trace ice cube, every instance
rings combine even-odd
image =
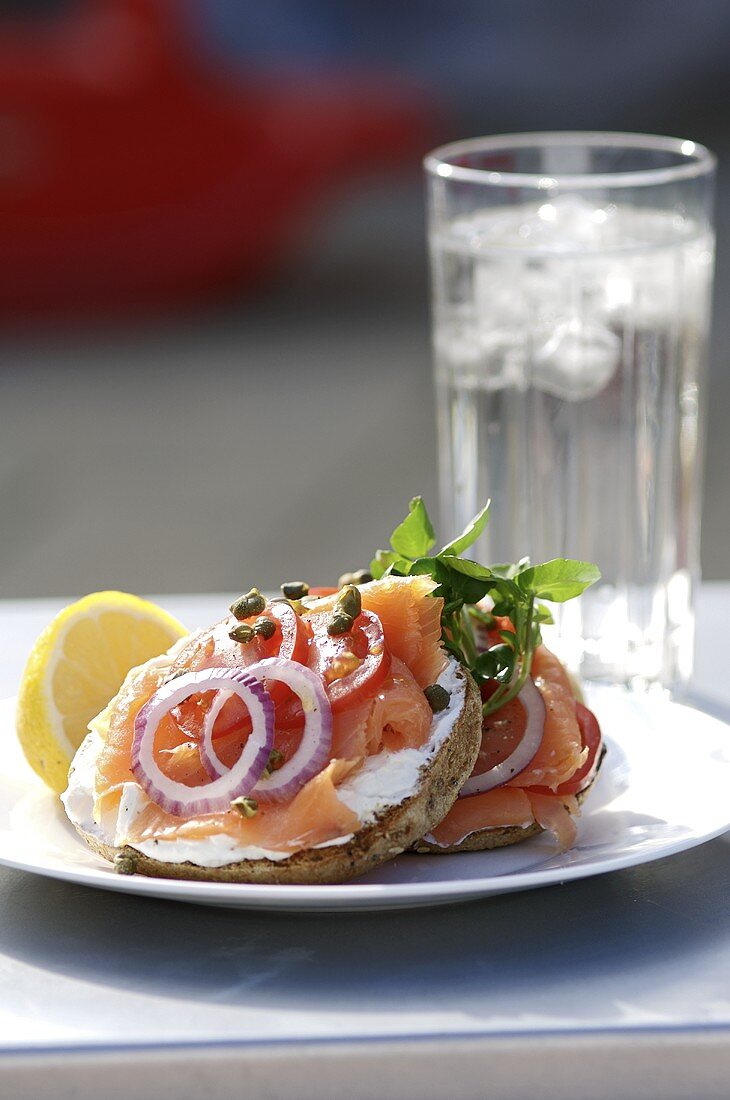
[[[534,387],[566,401],[582,401],[592,398],[604,390],[614,376],[621,360],[621,340],[615,333],[594,323],[574,317],[557,324],[546,332],[534,351],[532,382]]]

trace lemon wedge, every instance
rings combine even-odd
[[[17,735],[29,764],[51,789],[59,793],[66,789],[70,761],[86,734],[88,722],[101,711],[117,692],[130,669],[164,652],[187,632],[179,622],[155,604],[123,592],[106,591],[90,594],[62,610],[41,633],[30,654],[20,685],[16,716]]]

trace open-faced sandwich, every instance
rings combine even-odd
[[[73,762],[63,800],[67,814],[85,841],[123,873],[247,882],[330,883],[360,874],[412,847],[441,852],[514,842],[547,826],[567,848],[578,797],[594,773],[600,757],[595,721],[575,698],[563,666],[540,645],[540,624],[550,619],[541,599],[563,600],[578,594],[598,576],[594,566],[564,560],[489,569],[461,557],[487,524],[486,508],[461,536],[433,556],[434,532],[419,497],[391,538],[392,550],[377,553],[370,572],[351,575],[336,589],[321,593],[302,584],[283,585],[281,597],[269,599],[253,588],[233,604],[228,615],[212,627],[184,637],[165,654],[131,670],[118,693],[95,719]]]
[[[285,586],[290,598],[269,601],[254,589],[234,604],[230,615],[214,626],[186,637],[165,655],[131,671],[118,694],[91,724],[91,731],[74,759],[64,802],[69,817],[89,845],[123,870],[161,876],[256,882],[333,882],[360,874],[410,847],[444,817],[473,766],[480,745],[481,701],[472,677],[440,645],[441,602],[429,577],[388,577],[364,586],[345,585],[333,600],[307,608],[300,600],[306,587]],[[436,714],[429,700],[435,693],[440,703]]]

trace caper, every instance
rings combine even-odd
[[[276,631],[276,625],[273,620],[266,618],[260,618],[255,624],[253,629],[255,634],[258,635],[267,640],[273,637]]]
[[[284,761],[284,756],[278,749],[272,749],[270,753],[267,765],[268,769],[273,772],[279,769],[282,765]]]
[[[339,579],[337,586],[341,588],[346,585],[356,584],[357,585],[366,583],[373,580],[371,572],[366,569],[358,569],[358,570],[342,574]]]
[[[450,692],[439,684],[434,684],[424,688],[424,694],[430,706],[433,713],[438,713],[444,710],[448,707],[450,699]]]
[[[350,631],[353,625],[353,617],[343,611],[337,611],[327,625],[327,631],[330,636],[336,636],[344,634]]]
[[[266,600],[257,588],[252,588],[249,592],[243,595],[232,604],[230,609],[235,618],[239,620],[245,619],[257,614],[261,614],[266,609]]]
[[[281,585],[281,590],[284,596],[288,599],[295,600],[299,600],[309,594],[309,585],[304,582],[298,581],[293,582],[287,582]]]
[[[240,622],[229,633],[228,635],[233,641],[245,644],[250,642],[254,636],[254,630],[250,625]]]
[[[283,753],[276,749],[272,749],[269,756],[267,763],[262,774],[262,778],[269,778],[273,772],[279,769],[282,765],[284,761]]]
[[[124,875],[133,875],[137,872],[138,864],[138,857],[132,853],[122,851],[117,854],[114,859],[114,865],[116,873]]]
[[[258,811],[258,803],[255,799],[245,796],[241,796],[231,802],[231,808],[236,810],[243,816],[247,818],[252,818]]]
[[[336,604],[336,613],[340,612],[345,614],[353,620],[361,613],[362,607],[362,602],[359,590],[354,584],[350,584],[343,587],[338,596]]]

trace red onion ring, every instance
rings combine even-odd
[[[202,764],[212,780],[223,775],[229,770],[218,756],[213,745],[213,730],[217,719],[224,706],[232,696],[232,692],[221,689],[217,694],[205,718],[199,749]]]
[[[323,684],[318,675],[304,665],[284,658],[272,657],[247,667],[246,673],[264,681],[275,680],[286,684],[301,700],[305,718],[304,728],[299,747],[292,757],[276,771],[266,778],[259,779],[253,791],[254,796],[261,802],[274,802],[287,801],[299,791],[308,780],[320,772],[330,759],[332,736],[332,710]]]
[[[273,746],[274,726],[274,706],[259,678],[250,676],[247,671],[219,667],[195,671],[181,675],[158,689],[140,710],[135,720],[131,769],[140,785],[154,802],[167,812],[176,816],[187,817],[228,810],[233,799],[251,792],[265,769]],[[252,722],[252,731],[240,756],[231,769],[206,784],[191,787],[165,776],[153,756],[155,731],[164,715],[191,695],[221,688],[238,695],[248,707]]]
[[[458,797],[462,798],[486,792],[502,785],[525,770],[535,757],[543,738],[546,709],[543,698],[532,678],[528,677],[517,697],[525,709],[527,717],[526,725],[522,738],[511,754],[495,767],[480,775],[470,777],[463,786]]]

